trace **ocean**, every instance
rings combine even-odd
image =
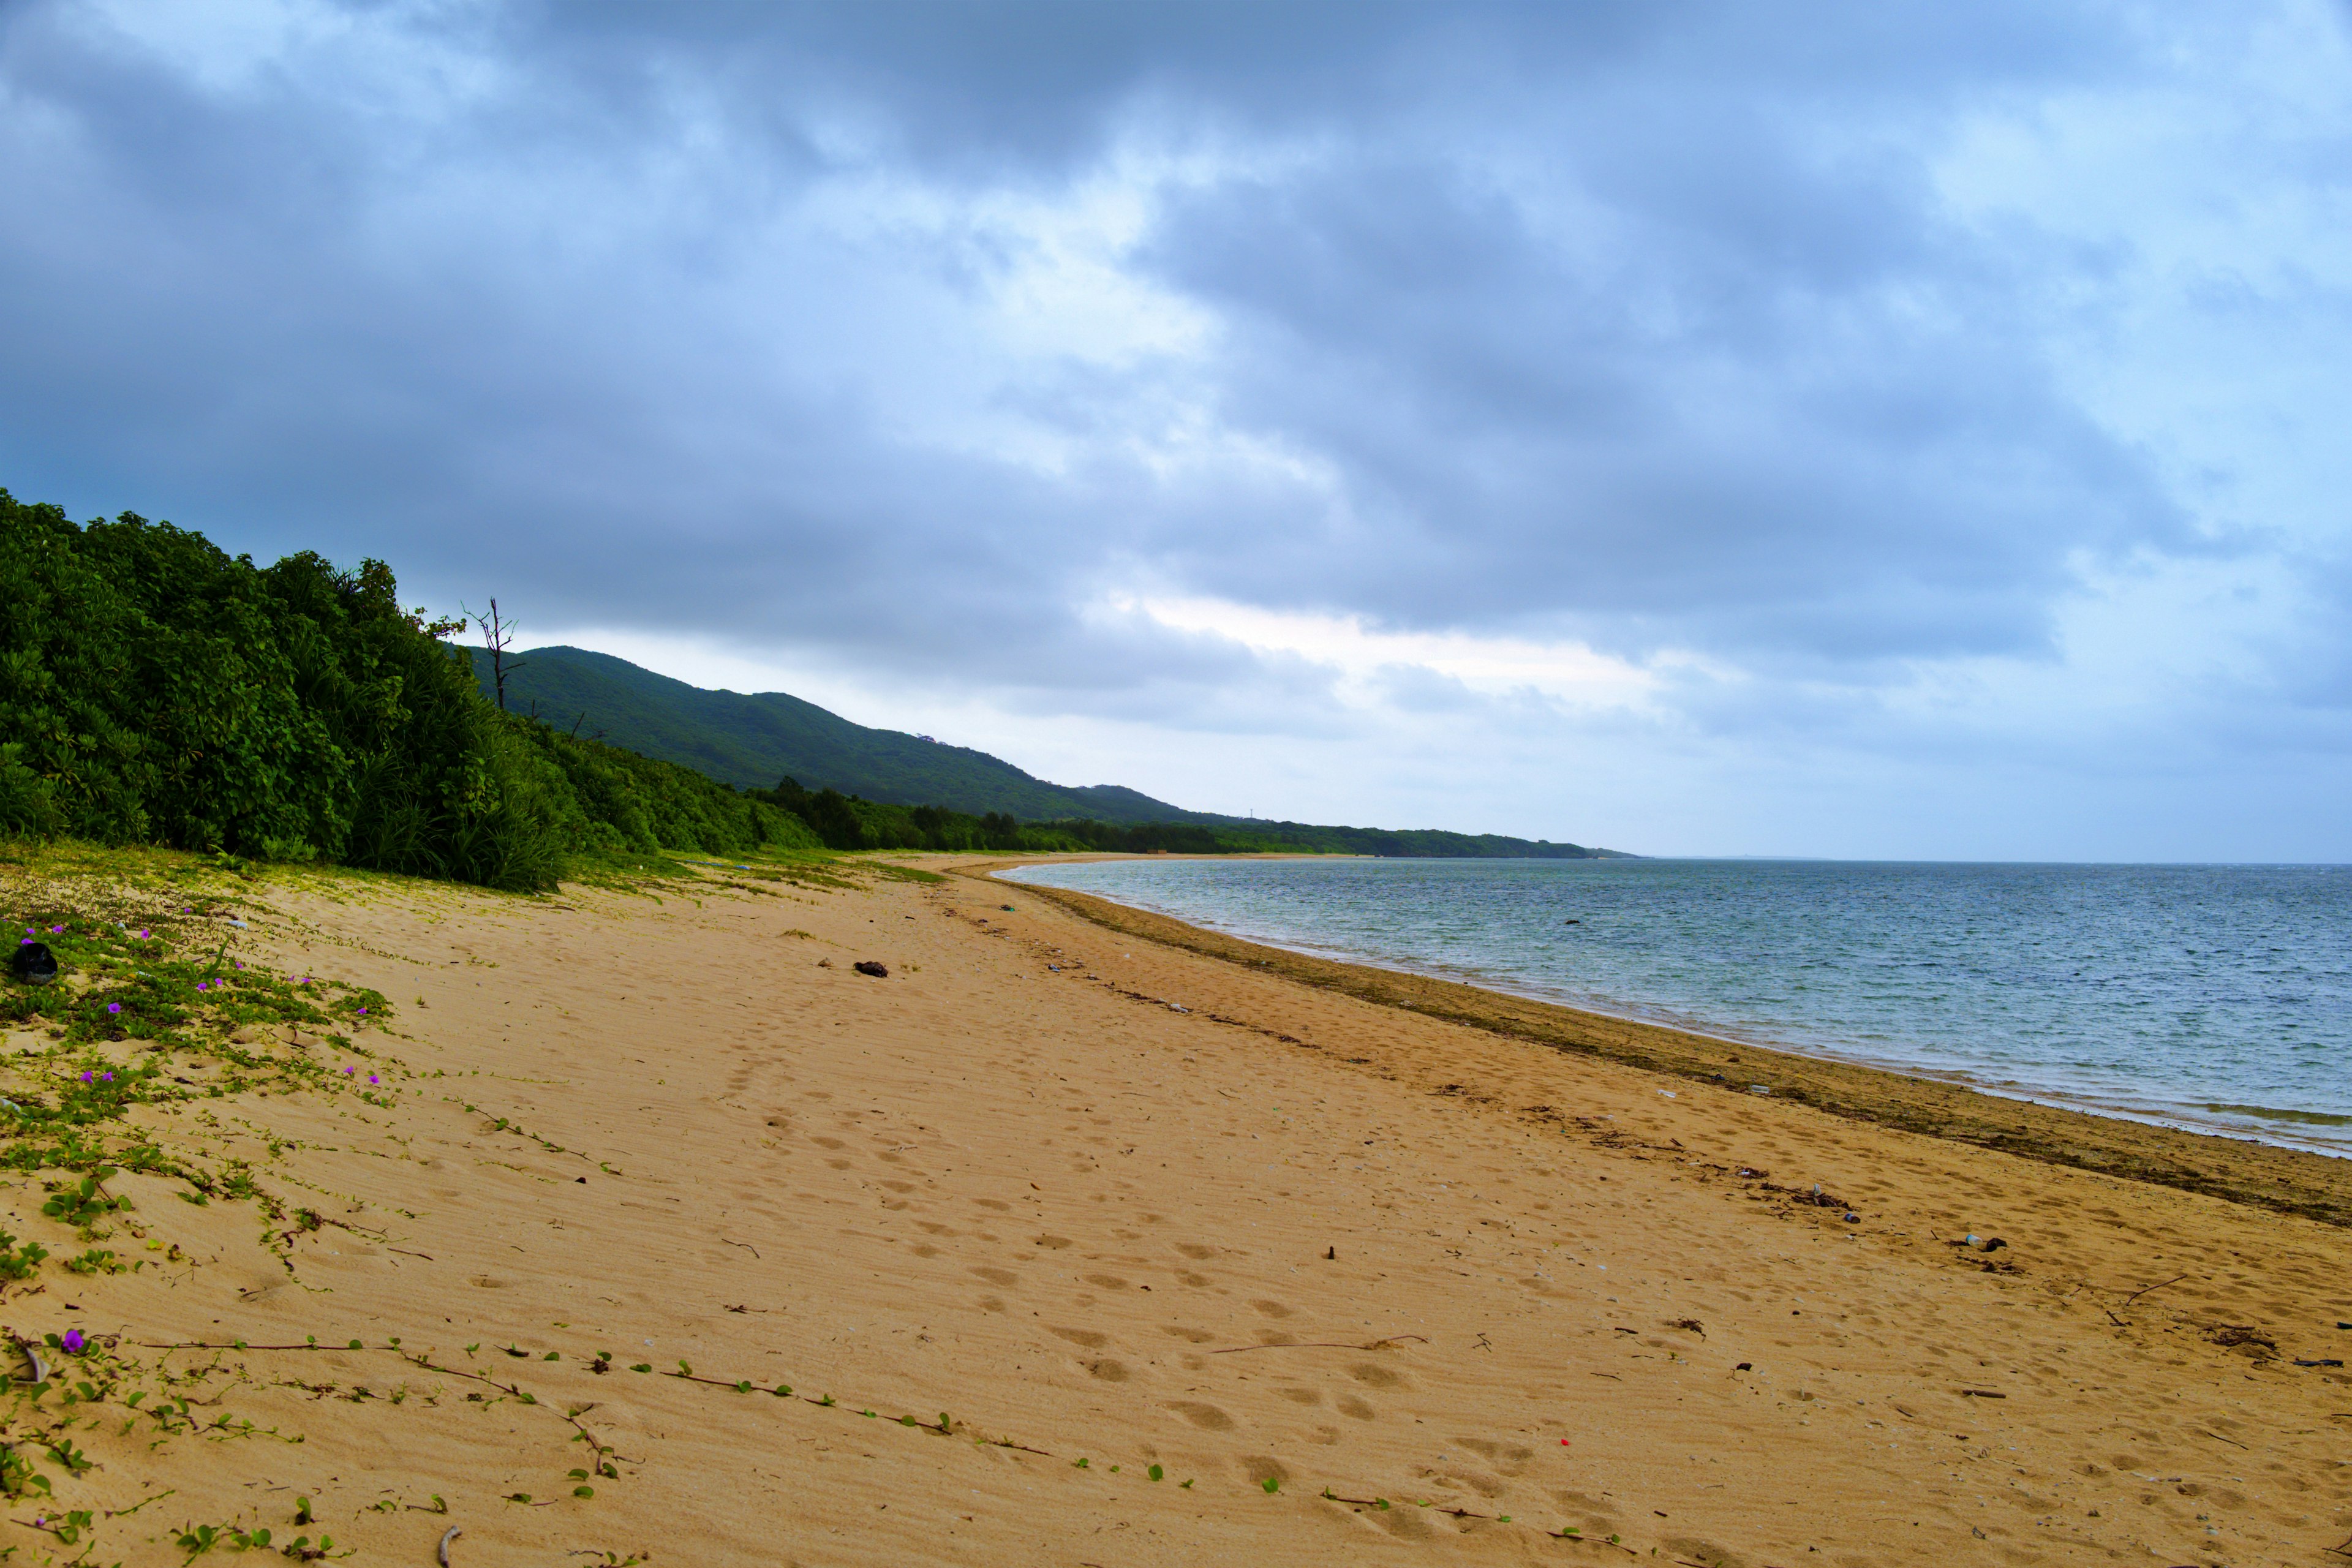
[[[1995,1093],[2352,1156],[2352,867],[2128,866],[1722,860],[1152,859],[1019,867],[1003,878],[1074,889],[1292,951],[1402,970],[1743,1041],[1958,1081]]]

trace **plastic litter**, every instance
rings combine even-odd
[[[1856,1213],[1849,1212],[1843,1215],[1844,1223],[1854,1224],[1861,1224],[1861,1217]]]
[[[10,973],[15,979],[27,984],[46,984],[54,980],[58,973],[56,958],[44,943],[27,939],[16,948],[10,961]]]
[[[2294,1362],[2295,1365],[2301,1367],[2342,1367],[2345,1363],[2340,1358],[2305,1359],[2297,1358]]]
[[[887,977],[888,972],[885,965],[877,961],[857,961],[852,966],[855,972],[876,977]]]
[[[1759,1084],[1751,1084],[1748,1088],[1748,1092],[1758,1095],[1769,1096],[1773,1092],[1769,1086]]]

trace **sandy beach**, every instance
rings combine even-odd
[[[90,1400],[67,1363],[35,1402],[17,1367],[12,1443],[69,1418],[82,1468],[26,1447],[55,1491],[12,1498],[3,1542],[24,1562],[184,1563],[199,1528],[333,1539],[364,1563],[734,1564],[1676,1562],[1717,1568],[1942,1562],[2312,1564],[2352,1550],[2352,1308],[2346,1162],[2105,1121],[1288,955],[984,878],[985,862],[931,860],[934,880],[887,868],[757,869],[530,900],[396,879],[285,874],[244,886],[236,952],[383,992],[394,1007],[373,1029],[256,1045],[353,1067],[350,1092],[205,1094],[203,1063],[185,1063],[192,1098],[131,1113],[159,1145],[248,1173],[255,1198],[185,1203],[164,1177],[122,1174],[115,1246],[146,1268],[8,1282],[0,1321],[24,1341],[78,1329],[113,1358]],[[50,1172],[9,1170],[6,1228],[64,1256],[83,1244],[41,1208]],[[16,1066],[0,1093],[41,1092],[37,1068]]]

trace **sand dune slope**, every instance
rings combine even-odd
[[[144,1228],[184,1263],[12,1292],[0,1314],[16,1332],[120,1332],[123,1355],[192,1373],[188,1397],[231,1426],[163,1436],[111,1411],[77,1439],[96,1468],[58,1480],[54,1508],[148,1509],[99,1522],[94,1562],[183,1562],[171,1538],[199,1521],[294,1536],[296,1498],[357,1562],[425,1563],[453,1525],[452,1563],[1301,1563],[1378,1561],[2315,1563],[2352,1535],[2352,1382],[2320,1362],[2352,1347],[2347,1233],[2309,1220],[2040,1163],[1546,1050],[1113,934],[1010,887],[878,879],[856,887],[719,878],[654,899],[581,889],[542,903],[356,879],[278,892],[254,936],[288,962],[382,989],[398,1010],[348,1063],[386,1079],[376,1097],[222,1098],[150,1115],[159,1136],[247,1160],[257,1184],[324,1222],[268,1238],[253,1205],[176,1203],[163,1182],[126,1177]],[[5,1538],[28,1561],[68,1556],[20,1499]],[[13,1176],[11,1226],[63,1243],[29,1176]]]

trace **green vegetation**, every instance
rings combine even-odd
[[[330,862],[518,890],[548,889],[565,874],[674,851],[733,857],[766,850],[1095,851],[1580,858],[1608,851],[1500,837],[1269,823],[1189,813],[1124,788],[1054,786],[984,753],[856,725],[794,698],[704,691],[611,658],[562,647],[508,658],[509,712],[486,697],[489,655],[446,644],[459,626],[400,606],[392,569],[374,560],[348,572],[307,551],[262,568],[189,531],[130,514],[78,526],[55,506],[24,504],[0,489],[0,836],[152,844],[263,860]]]
[[[762,788],[783,775],[899,806],[944,802],[960,812],[1004,815],[1026,820],[1079,817],[1127,823],[1213,820],[1118,786],[1070,787],[1045,783],[992,755],[898,731],[866,728],[785,693],[744,694],[699,689],[610,656],[571,647],[547,647],[508,655],[508,706],[555,726],[686,765],[740,789]],[[488,650],[475,649],[477,675],[487,689],[492,678]]]
[[[860,726],[787,693],[742,694],[698,689],[608,655],[550,646],[508,657],[508,703],[568,733],[576,731],[698,770],[800,816],[829,848],[1215,853],[1326,853],[1398,857],[1583,858],[1616,853],[1572,845],[1431,830],[1383,830],[1236,818],[1185,810],[1119,785],[1066,786],[1045,783],[992,755],[910,734]],[[492,683],[490,655],[475,649],[476,675],[487,693]]]
[[[677,849],[719,854],[816,846],[800,819],[675,763],[654,760],[499,712],[480,698],[468,658],[440,640],[456,626],[400,607],[391,568],[373,560],[349,573],[308,552],[265,568],[226,554],[198,534],[131,515],[77,526],[56,506],[26,505],[0,489],[0,833],[170,846],[278,860],[322,860],[515,889],[547,889],[579,858]]]
[[[839,850],[900,849],[940,851],[1082,852],[1213,854],[1343,854],[1397,857],[1586,858],[1616,855],[1579,846],[1429,830],[1395,831],[1253,821],[1244,826],[1225,820],[1115,824],[1081,818],[1024,823],[1000,812],[976,816],[934,805],[909,807],[874,802],[830,789],[811,792],[788,776],[772,790],[748,792],[753,797],[791,812],[805,822],[827,847]]]
[[[697,769],[800,816],[828,848],[952,851],[1108,851],[1136,853],[1324,853],[1399,857],[1585,858],[1616,854],[1573,845],[1430,830],[1384,830],[1244,819],[1188,811],[1118,785],[1064,786],[1041,781],[994,756],[901,732],[863,727],[786,693],[743,694],[699,689],[607,655],[550,646],[507,657],[509,704],[567,733],[577,731]],[[475,649],[476,676],[487,693],[493,684],[490,655]]]

